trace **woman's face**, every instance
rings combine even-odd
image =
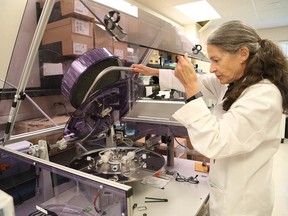
[[[243,76],[246,64],[245,61],[248,57],[243,57],[243,53],[239,49],[236,53],[232,54],[214,45],[207,45],[207,49],[208,55],[211,61],[210,70],[211,73],[215,73],[216,76],[222,84],[227,84],[235,82]]]

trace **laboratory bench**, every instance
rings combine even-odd
[[[133,203],[134,205],[133,216],[141,216],[146,214],[148,216],[155,216],[162,215],[169,216],[182,215],[199,216],[205,215],[205,212],[207,212],[209,196],[208,182],[208,174],[201,172],[196,172],[194,167],[196,162],[192,160],[183,159],[179,158],[175,158],[174,165],[173,167],[165,167],[170,173],[177,172],[181,175],[187,178],[190,177],[194,177],[198,174],[197,178],[200,182],[198,184],[194,184],[187,182],[178,182],[173,178],[162,188],[155,186],[149,186],[139,181],[131,183],[131,185],[133,188]],[[150,201],[149,199],[145,199],[145,197],[150,197],[155,198],[164,199],[164,201],[157,202],[150,202],[146,203],[145,201]],[[164,202],[166,198],[168,202]]]
[[[116,184],[112,181],[105,180],[86,173],[63,166],[28,155],[18,152],[6,149],[4,154],[16,156],[10,159],[13,160],[20,159],[26,161],[27,165],[32,164],[43,170],[39,176],[43,176],[40,180],[38,177],[36,187],[31,186],[37,190],[36,196],[23,202],[15,206],[15,211],[16,215],[29,215],[32,209],[36,209],[34,204],[54,208],[65,208],[68,204],[73,211],[79,210],[82,206],[87,206],[92,210],[86,215],[91,215],[93,210],[91,200],[94,195],[100,190],[99,184],[104,185],[105,194],[113,189],[115,200],[113,199],[118,205],[114,207],[119,213],[119,204],[116,200],[125,200],[124,190],[130,190],[126,194],[129,201],[129,205],[128,209],[133,206],[132,213],[128,216],[136,216],[145,214],[150,216],[167,215],[180,215],[203,216],[208,206],[209,193],[207,184],[208,174],[203,172],[196,172],[195,167],[196,161],[179,158],[174,158],[174,166],[164,166],[158,173],[161,176],[151,174],[148,178],[140,179],[136,181],[126,182],[123,184]],[[176,181],[175,174],[177,173],[186,178],[197,176],[198,184],[193,184],[197,182]],[[145,197],[164,199],[164,202],[145,202]],[[110,216],[119,214],[109,214],[109,212],[115,209],[108,204],[106,211]],[[150,184],[153,178],[162,183],[160,184]],[[47,177],[48,171],[55,173],[51,179]],[[164,157],[167,165],[167,156]],[[79,196],[85,196],[85,200]],[[78,179],[81,186],[78,186]],[[53,191],[49,190],[53,187]]]
[[[133,210],[133,216],[141,216],[145,215],[149,216],[154,215],[156,216],[161,215],[169,216],[179,215],[204,216],[207,212],[209,196],[208,182],[208,174],[203,172],[196,172],[195,167],[196,161],[179,158],[174,158],[174,166],[165,166],[163,170],[168,171],[168,174],[161,174],[159,180],[166,180],[162,186],[150,184],[141,180],[127,183],[125,184],[132,186],[133,190],[132,200]],[[284,139],[284,143],[279,144],[281,145],[274,158],[274,163],[273,174],[275,185],[275,203],[272,216],[288,216],[288,209],[287,205],[288,199],[288,170],[286,166],[288,150],[288,139]],[[198,175],[199,184],[192,184],[188,182],[179,182],[175,180],[175,175],[173,176],[176,172],[185,177],[194,177]],[[161,202],[152,202],[146,203],[145,197],[150,197],[164,200]],[[16,209],[16,213],[24,211],[19,205]],[[166,156],[163,157],[167,160]]]
[[[194,169],[195,161],[177,158],[175,158],[175,163],[173,167],[168,168],[168,170],[175,171],[187,177],[197,175],[200,183],[196,185],[185,182],[178,183],[174,180],[169,182],[163,189],[155,189],[144,185],[139,182],[135,182],[133,188],[135,195],[133,195],[133,199],[137,206],[134,210],[134,216],[141,216],[145,213],[148,215],[172,215],[206,215],[208,206],[209,194],[207,182],[208,178],[208,174],[199,173],[195,172]],[[288,216],[288,171],[287,166],[288,144],[288,139],[286,138],[282,144],[281,142],[279,149],[274,157],[274,162],[273,173],[275,188],[275,201],[272,216]],[[151,197],[164,198],[168,199],[168,202],[152,203],[145,203],[145,197]],[[142,210],[143,206],[147,208],[147,210]],[[137,211],[138,206],[142,211]]]

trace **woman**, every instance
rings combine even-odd
[[[185,91],[188,102],[172,116],[186,127],[192,144],[197,151],[211,159],[209,179],[210,198],[209,203],[210,215],[229,216],[258,216],[272,215],[273,206],[273,192],[272,169],[273,157],[279,146],[281,138],[280,133],[281,114],[288,112],[288,66],[285,57],[279,48],[272,41],[261,39],[254,29],[239,21],[230,21],[221,26],[207,39],[207,52],[211,62],[210,70],[211,74],[196,76],[193,65],[186,56],[178,56],[178,62],[175,71],[153,69],[145,66],[136,64],[132,65],[134,72],[148,75],[159,76],[160,88],[170,88]],[[216,106],[210,111],[202,98],[202,94],[206,97],[216,100]]]

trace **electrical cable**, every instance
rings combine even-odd
[[[97,207],[97,203],[96,203],[98,198],[100,195],[100,190],[98,190],[95,195],[93,200],[93,204],[94,208],[97,213],[100,213],[100,211]]]
[[[121,141],[126,145],[130,147],[132,147],[134,143],[132,139],[127,138],[123,138]],[[128,142],[127,143],[127,141],[128,141]],[[129,142],[130,142],[130,143],[129,144]]]
[[[180,143],[177,139],[173,133],[171,128],[168,126],[167,126],[169,129],[172,135],[177,143],[178,144],[182,147],[186,149],[186,150],[190,150],[188,147]]]

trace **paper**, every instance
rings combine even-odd
[[[44,63],[43,66],[43,74],[44,76],[59,75],[63,75],[63,73],[62,64],[60,63]]]
[[[143,184],[154,187],[159,188],[163,188],[168,184],[170,180],[168,179],[159,178],[159,177],[150,176],[145,178],[140,182]]]

